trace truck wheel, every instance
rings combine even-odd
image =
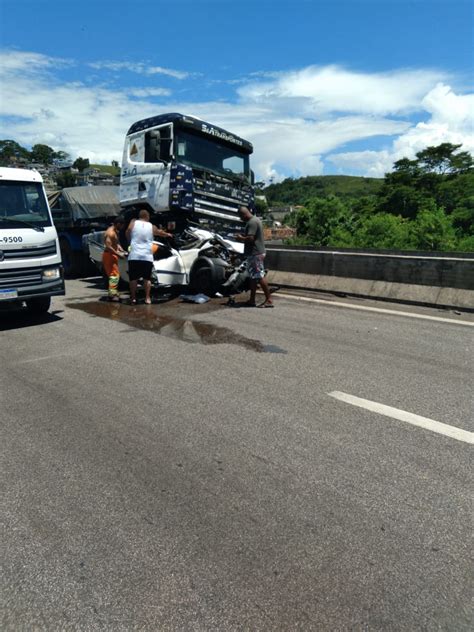
[[[38,314],[42,314],[46,313],[49,309],[51,304],[51,297],[39,297],[37,298],[30,299],[26,301],[27,308],[31,313]]]
[[[62,260],[64,271],[66,277],[70,277],[76,274],[76,259],[75,254],[69,243],[66,239],[60,239],[60,247]]]

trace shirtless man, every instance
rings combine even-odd
[[[104,244],[104,250],[102,258],[103,266],[105,272],[108,277],[108,297],[109,301],[120,302],[118,287],[120,276],[118,265],[118,259],[126,256],[125,252],[121,246],[119,240],[119,231],[124,227],[124,220],[119,216],[114,219],[112,224],[105,233]]]

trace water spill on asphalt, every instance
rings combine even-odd
[[[132,306],[126,304],[92,301],[93,302],[71,303],[66,306],[72,309],[80,310],[94,316],[118,321],[137,329],[149,331],[188,343],[197,343],[205,345],[216,344],[233,344],[260,353],[288,353],[284,350],[274,345],[266,345],[259,341],[238,334],[227,328],[199,321],[185,317],[196,313],[196,309],[203,306],[178,304],[182,311],[182,316],[178,317],[161,306],[153,305],[148,306],[144,305]],[[211,311],[211,305],[206,304],[207,312]]]

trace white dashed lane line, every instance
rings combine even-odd
[[[402,421],[469,444],[474,444],[474,433],[427,418],[395,408],[376,402],[364,399],[338,391],[334,391],[328,394],[328,395],[338,400],[379,414],[384,416]]]

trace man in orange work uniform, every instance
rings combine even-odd
[[[109,301],[120,302],[118,287],[120,276],[118,265],[118,259],[126,257],[126,253],[119,243],[119,231],[124,227],[124,221],[122,217],[118,216],[113,220],[113,224],[109,227],[105,233],[104,242],[104,250],[102,258],[103,267],[108,279],[108,297]]]

